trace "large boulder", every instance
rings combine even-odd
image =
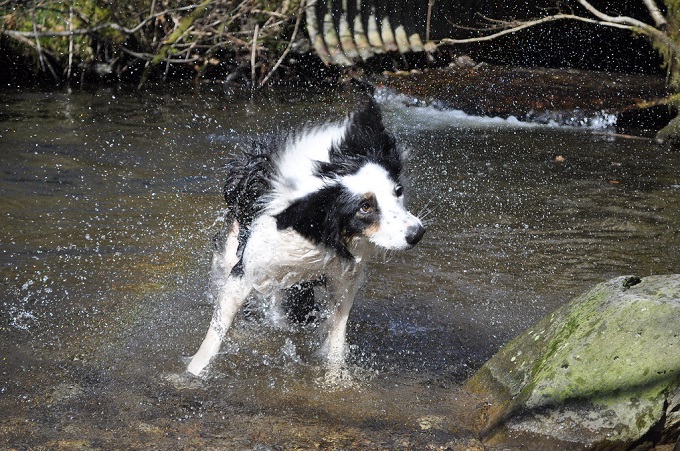
[[[549,315],[504,347],[481,368],[467,383],[468,390],[490,397],[491,404],[483,434],[488,438],[499,432],[512,433],[524,432],[535,433],[587,447],[621,449],[646,443],[670,442],[676,440],[680,426],[680,275],[643,277],[629,276],[616,278],[601,284]]]
[[[666,144],[672,147],[676,147],[680,146],[680,114],[678,114],[664,127],[658,131],[655,137],[655,141],[660,144]]]

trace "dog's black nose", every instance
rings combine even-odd
[[[419,242],[423,236],[426,230],[422,225],[418,224],[418,225],[407,228],[406,241],[410,246],[413,246]]]

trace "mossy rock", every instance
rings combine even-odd
[[[504,347],[481,368],[467,383],[468,390],[489,396],[492,402],[484,434],[488,436],[503,430],[532,432],[595,448],[624,448],[645,441],[656,442],[674,440],[680,420],[676,411],[680,408],[680,275],[643,277],[629,276],[616,278],[601,284],[549,315]]]
[[[660,144],[664,144],[668,145],[672,147],[680,147],[680,114],[674,118],[664,127],[658,131],[655,137],[655,141]]]

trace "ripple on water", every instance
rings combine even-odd
[[[349,384],[332,391],[317,383],[325,378],[323,367],[312,355],[319,342],[314,327],[281,331],[267,326],[261,312],[238,320],[206,379],[184,377],[185,358],[197,349],[213,310],[205,295],[212,237],[221,213],[221,165],[243,137],[305,121],[343,115],[356,96],[313,97],[290,104],[283,95],[257,100],[222,97],[213,93],[176,92],[144,96],[113,91],[90,93],[11,93],[12,120],[0,122],[4,165],[0,180],[0,410],[8,413],[0,423],[0,435],[9,446],[51,447],[59,430],[59,446],[136,448],[152,442],[161,448],[182,447],[385,448],[476,447],[475,424],[487,405],[459,388],[461,382],[497,349],[536,320],[595,283],[616,275],[679,272],[680,199],[677,195],[680,154],[660,150],[645,140],[626,140],[585,130],[491,122],[475,125],[476,118],[452,119],[442,113],[385,102],[386,124],[410,151],[407,191],[412,211],[428,211],[428,233],[416,248],[372,263],[349,320]]]

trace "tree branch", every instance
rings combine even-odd
[[[610,16],[600,11],[593,6],[586,0],[577,0],[579,4],[580,4],[596,17],[602,21],[606,23],[619,24],[623,24],[639,28],[649,27],[649,25],[643,22],[628,16]]]
[[[667,22],[663,14],[660,10],[656,4],[654,0],[642,0],[645,5],[650,13],[651,16],[655,23],[658,28],[663,28],[667,26]]]
[[[642,0],[654,21],[655,26],[629,16],[611,16],[597,9],[587,0],[576,0],[593,18],[573,13],[569,14],[559,12],[541,18],[519,21],[505,21],[486,19],[490,26],[478,31],[501,30],[486,35],[462,39],[442,39],[438,45],[449,44],[461,44],[488,41],[532,27],[550,22],[561,20],[574,20],[609,27],[624,29],[645,37],[654,45],[664,58],[672,85],[680,86],[680,43],[667,28],[667,22],[654,0]]]
[[[253,36],[251,48],[251,89],[255,89],[256,68],[257,44],[259,29],[259,24],[256,24],[253,32]]]
[[[459,44],[489,41],[508,34],[512,34],[525,29],[547,23],[562,20],[575,20],[589,23],[630,30],[633,30],[635,27],[628,24],[608,22],[604,20],[596,20],[572,14],[565,14],[560,13],[537,19],[529,20],[520,22],[516,25],[512,25],[508,24],[508,27],[498,32],[488,35],[471,38],[458,39],[446,38],[441,40],[439,44]]]
[[[500,21],[493,21],[500,23],[500,26],[505,28],[498,32],[488,35],[471,38],[461,39],[457,39],[445,38],[440,41],[441,44],[459,44],[489,41],[505,35],[514,33],[521,30],[546,23],[561,20],[573,20],[610,27],[624,29],[641,34],[655,41],[662,43],[671,49],[676,52],[680,52],[678,46],[667,34],[651,25],[628,16],[610,16],[600,11],[593,6],[586,0],[577,0],[583,7],[595,17],[595,19],[574,14],[559,13],[536,19],[517,22],[506,22],[506,26]],[[653,0],[645,0],[648,2],[653,2]]]
[[[297,15],[296,21],[292,35],[290,39],[286,48],[270,71],[260,84],[259,88],[263,87],[268,81],[280,65],[291,49],[297,35],[303,14],[302,13],[306,6],[306,1],[302,0],[299,7]]]

